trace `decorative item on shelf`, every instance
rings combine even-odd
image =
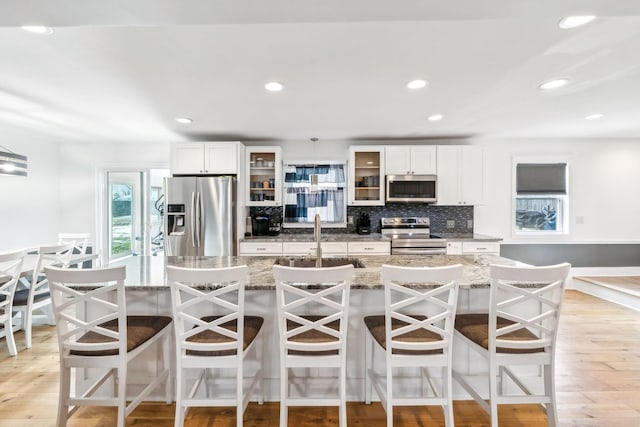
[[[5,147],[0,146],[0,175],[27,176],[27,168],[28,164],[27,160],[27,156],[17,154]]]

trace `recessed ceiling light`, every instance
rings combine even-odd
[[[428,117],[427,120],[432,121],[437,121],[442,120],[444,116],[441,114],[435,114]]]
[[[21,27],[24,30],[33,33],[37,34],[48,35],[53,33],[53,29],[49,27],[38,25],[26,25]]]
[[[585,119],[588,120],[592,120],[599,119],[604,117],[604,114],[600,113],[597,113],[593,114],[585,116]]]
[[[175,121],[182,124],[190,124],[194,121],[190,118],[186,117],[177,117],[176,116]]]
[[[558,24],[559,28],[564,29],[570,29],[578,27],[586,24],[591,22],[591,21],[595,20],[596,16],[590,15],[585,15],[583,16],[572,16],[566,17],[560,20]]]
[[[265,89],[272,92],[277,92],[282,91],[284,87],[281,83],[277,82],[267,82],[269,83],[265,84]]]
[[[548,81],[543,83],[539,85],[539,88],[543,90],[550,90],[559,88],[565,86],[569,81],[568,79],[564,78],[560,79],[557,79]]]
[[[407,83],[407,88],[412,89],[420,89],[426,87],[428,83],[426,80],[418,79],[417,80],[413,80]]]

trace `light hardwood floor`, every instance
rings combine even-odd
[[[575,291],[566,291],[559,335],[557,385],[560,423],[564,426],[640,426],[640,313]],[[0,341],[0,427],[54,427],[57,408],[58,380],[57,344],[54,327],[42,326],[35,329],[33,348],[28,350],[23,349],[24,334],[16,334],[20,350],[18,357],[8,357],[4,340]],[[127,426],[173,426],[174,406],[160,403],[142,404],[128,419]],[[546,416],[538,407],[529,405],[509,405],[500,408],[500,426],[546,426]],[[438,408],[409,407],[398,409],[394,425],[405,427],[416,427],[444,425],[442,411]],[[333,408],[293,408],[291,412],[289,425],[293,427],[322,426],[337,426],[337,410]],[[202,408],[190,411],[185,427],[235,427],[234,410]],[[385,425],[385,413],[379,403],[368,405],[353,402],[348,405],[348,426],[381,427]],[[68,425],[76,427],[110,427],[114,425],[115,411],[110,408],[82,408],[72,418]],[[454,405],[456,426],[485,426],[489,424],[489,418],[476,403],[467,401],[456,401]],[[278,423],[278,403],[267,403],[262,406],[251,404],[245,416],[245,426],[258,427],[276,427]]]

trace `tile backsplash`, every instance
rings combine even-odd
[[[347,206],[347,216],[353,216],[355,224],[348,224],[346,231],[356,233],[357,220],[362,213],[367,213],[371,221],[371,232],[380,233],[380,217],[398,217],[425,216],[430,218],[431,229],[432,233],[473,233],[474,206],[438,206],[423,204],[411,204],[389,203],[384,206]],[[261,215],[268,215],[276,222],[282,222],[282,207],[250,207],[250,216]],[[311,229],[292,229],[284,228],[282,234],[310,233]],[[323,233],[344,233],[345,229],[322,228]],[[447,221],[453,221],[451,228],[447,228]]]

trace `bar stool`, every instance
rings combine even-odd
[[[278,323],[280,335],[280,368],[281,374],[280,401],[280,427],[288,426],[288,406],[339,406],[339,427],[347,427],[346,404],[346,344],[350,287],[354,273],[352,265],[324,268],[305,268],[285,267],[277,265],[272,268],[276,286],[276,300]],[[291,397],[289,385],[295,381],[297,388],[302,392],[303,384],[297,383],[298,378],[288,371],[295,368],[338,368],[338,396],[326,398],[299,396]]]
[[[189,407],[220,406],[236,406],[236,426],[241,427],[243,423],[243,414],[256,387],[260,389],[259,404],[263,403],[263,376],[262,327],[264,318],[256,316],[244,316],[244,290],[249,268],[245,266],[195,269],[167,266],[167,279],[171,287],[172,307],[175,325],[176,355],[176,404],[175,427],[182,427]],[[210,396],[210,380],[214,379],[211,372],[215,369],[234,370],[234,392],[231,397]],[[259,365],[250,378],[249,386],[244,388],[244,369],[252,350],[256,350]],[[197,371],[196,377],[188,378],[188,372]],[[193,379],[193,386],[189,389],[186,384]],[[198,394],[203,384],[205,393]],[[216,377],[217,383],[221,383],[221,378]]]
[[[64,269],[52,267],[45,268],[51,291],[59,345],[60,369],[60,388],[57,427],[65,427],[68,419],[79,406],[118,406],[117,427],[124,427],[126,418],[146,396],[164,382],[166,403],[171,403],[170,350],[170,334],[172,319],[166,316],[127,315],[124,280],[126,275],[125,266],[115,267],[91,269]],[[127,368],[130,363],[156,343],[162,344],[162,363],[155,377],[133,398],[127,395]],[[95,368],[107,371],[81,392],[71,393],[71,370]],[[96,392],[111,389],[114,396],[96,395]],[[114,380],[114,387],[103,387],[108,379]],[[76,379],[80,377],[76,370]]]
[[[488,363],[489,404],[462,374],[454,371],[453,376],[490,416],[492,426],[498,426],[497,404],[516,404],[529,403],[540,404],[546,410],[549,426],[558,426],[554,380],[555,368],[555,348],[558,324],[566,279],[572,266],[567,263],[541,267],[521,267],[490,265],[491,284],[489,313],[460,314],[456,317],[455,334],[475,352],[481,355]],[[536,392],[526,380],[536,379],[518,372],[517,366],[538,366],[543,373],[543,392]],[[519,393],[508,392],[507,387],[511,383]]]
[[[382,265],[382,271],[385,293],[385,314],[364,317],[366,332],[365,349],[365,402],[370,405],[373,387],[387,413],[387,427],[393,427],[393,406],[439,405],[443,407],[446,426],[454,426],[452,399],[452,339],[458,292],[458,282],[462,273],[462,265],[430,268],[426,267],[405,267]],[[414,397],[398,396],[394,391],[394,384],[405,378],[394,377],[394,368],[409,368],[419,368],[421,385],[429,384],[431,392]],[[385,375],[379,375],[374,369],[374,356],[376,348],[382,350],[385,356]],[[429,368],[440,368],[441,377],[439,386],[429,372]]]

